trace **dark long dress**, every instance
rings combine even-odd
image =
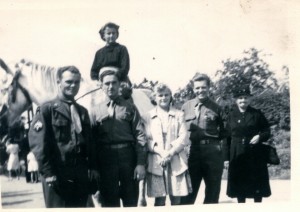
[[[230,161],[229,165],[228,178],[227,195],[230,197],[243,197],[247,198],[262,197],[269,197],[271,194],[267,164],[264,159],[264,154],[262,146],[262,142],[265,142],[270,136],[270,130],[269,125],[264,115],[260,111],[249,106],[245,112],[241,113],[236,105],[228,116],[227,126],[231,136],[228,138],[229,150],[229,156]],[[250,140],[257,134],[261,136],[258,144],[252,145],[249,144]]]

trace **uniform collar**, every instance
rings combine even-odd
[[[54,102],[53,105],[53,109],[58,112],[65,117],[70,120],[71,120],[71,116],[69,107],[66,105],[69,105],[75,102],[63,100],[62,99],[58,97]]]
[[[119,95],[117,98],[113,100],[108,97],[105,98],[105,101],[104,101],[107,106],[109,106],[110,102],[113,101],[117,104],[120,104],[121,100],[121,98]]]
[[[195,107],[198,107],[199,105],[203,105],[207,104],[210,100],[208,96],[205,100],[201,101],[200,100],[197,96],[196,98],[194,98]]]
[[[152,119],[158,116],[157,111],[157,107],[153,108],[150,112],[150,115],[151,119]],[[167,112],[169,116],[171,116],[175,117],[175,113],[176,113],[174,108],[172,107],[171,106],[168,112]]]
[[[66,103],[70,105],[71,104],[76,104],[75,100],[74,99],[72,100],[73,99],[68,99],[61,95],[58,95],[57,98],[61,101]]]

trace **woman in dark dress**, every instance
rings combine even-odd
[[[99,77],[99,73],[103,71],[106,67],[116,67],[118,71],[120,77],[121,85],[120,92],[125,99],[130,99],[132,92],[132,85],[129,79],[128,75],[130,67],[130,60],[128,51],[126,46],[120,44],[116,42],[119,36],[119,27],[117,24],[109,22],[102,27],[99,32],[101,39],[106,42],[106,45],[97,51],[94,59],[90,74],[92,80],[98,81]]]
[[[265,117],[261,111],[249,106],[251,99],[249,87],[245,87],[237,90],[234,94],[236,105],[234,106],[229,114],[227,122],[227,127],[230,133],[228,140],[228,155],[229,163],[228,178],[227,195],[233,198],[237,198],[238,202],[242,203],[246,202],[246,198],[253,198],[255,202],[262,202],[262,198],[270,196],[271,194],[267,164],[264,159],[263,142],[267,141],[270,136],[270,127]]]
[[[101,68],[111,66],[119,68],[120,80],[122,81],[126,81],[127,77],[130,67],[130,63],[129,54],[126,46],[120,44],[116,42],[119,36],[119,26],[114,23],[109,22],[102,27],[99,32],[101,39],[107,44],[96,52],[93,64],[91,70],[90,75],[92,80],[99,80],[99,73]]]

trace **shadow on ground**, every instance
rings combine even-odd
[[[28,200],[17,201],[11,202],[7,202],[3,201],[2,204],[2,206],[12,206],[26,203],[30,202],[34,202],[33,201],[32,199],[26,199]]]

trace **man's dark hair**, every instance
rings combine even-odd
[[[194,82],[199,81],[206,81],[208,87],[210,87],[211,81],[209,77],[205,74],[201,74],[197,72],[194,76],[191,81],[192,86],[194,87]]]
[[[120,81],[120,76],[119,72],[117,72],[113,70],[107,70],[102,73],[101,74],[99,77],[99,79],[102,83],[103,82],[103,78],[106,76],[111,75],[113,75],[117,77],[118,81]]]
[[[59,68],[57,72],[57,79],[61,80],[62,78],[62,76],[64,72],[68,71],[74,74],[79,74],[81,77],[81,74],[79,70],[79,69],[74,66],[66,66]]]

